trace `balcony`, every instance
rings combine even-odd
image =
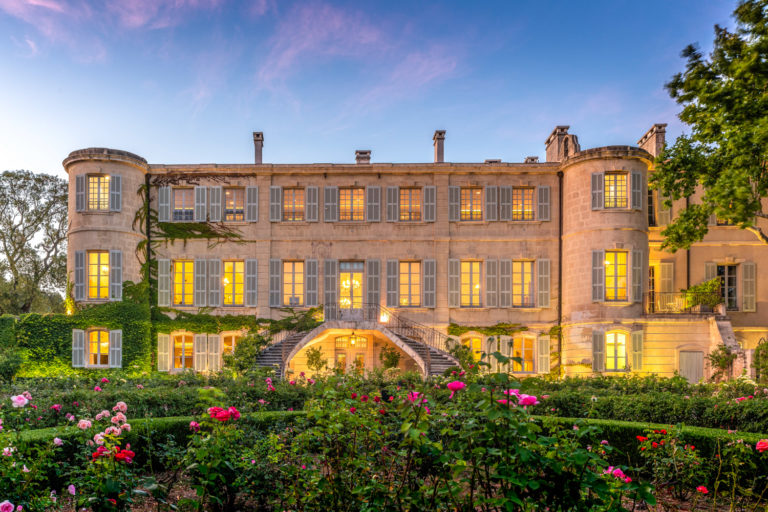
[[[645,314],[714,314],[716,305],[722,302],[721,297],[717,294],[690,292],[651,292],[645,295]]]

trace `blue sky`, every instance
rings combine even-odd
[[[526,155],[544,155],[544,141],[555,125],[569,124],[584,148],[615,144],[634,144],[654,122],[669,122],[668,136],[674,137],[684,130],[675,116],[679,108],[667,95],[662,85],[685,66],[679,52],[690,42],[710,48],[715,24],[730,26],[735,1],[688,0],[487,1],[311,1],[254,0],[246,3],[221,0],[0,0],[0,170],[21,168],[63,175],[60,162],[75,148],[103,146],[132,151],[155,163],[252,163],[252,131],[265,131],[265,163],[354,162],[354,149],[371,149],[373,162],[431,162],[433,130],[447,129],[445,159],[457,162],[481,161],[489,157],[521,162]]]

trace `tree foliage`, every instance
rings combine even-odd
[[[763,242],[768,243],[768,237],[756,226],[755,217],[768,218],[762,199],[768,194],[768,0],[744,0],[733,11],[737,27],[734,32],[716,25],[713,49],[707,58],[695,45],[688,45],[681,54],[687,61],[685,71],[675,75],[666,87],[671,97],[683,107],[678,117],[690,128],[690,133],[681,136],[658,157],[656,170],[651,179],[651,185],[671,200],[692,196],[700,186],[704,191],[701,200],[686,207],[663,232],[666,238],[663,247],[668,250],[687,249],[693,243],[702,239],[708,230],[708,221],[711,215],[755,233]]]

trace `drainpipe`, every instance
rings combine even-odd
[[[686,250],[686,290],[690,288],[690,260],[691,262],[690,253],[690,248]],[[688,196],[685,200],[686,202],[686,210],[689,206],[690,201]]]
[[[557,324],[560,329],[558,336],[558,371],[562,373],[562,350],[563,346],[562,339],[563,339],[561,327],[562,317],[562,293],[563,287],[562,283],[563,275],[563,267],[562,263],[563,251],[563,181],[564,174],[563,171],[558,171],[558,199],[559,203],[558,224],[558,285],[559,289],[558,293],[557,316]]]

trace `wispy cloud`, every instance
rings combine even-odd
[[[201,10],[214,10],[222,4],[224,0],[123,0],[116,2],[108,2],[107,9],[116,15],[121,25],[129,29],[149,28],[154,29],[167,28],[181,23],[184,19],[184,14],[190,11]]]
[[[39,51],[37,44],[34,40],[27,36],[20,40],[13,36],[11,36],[12,42],[21,50],[22,54],[26,57],[33,57],[37,55]]]

